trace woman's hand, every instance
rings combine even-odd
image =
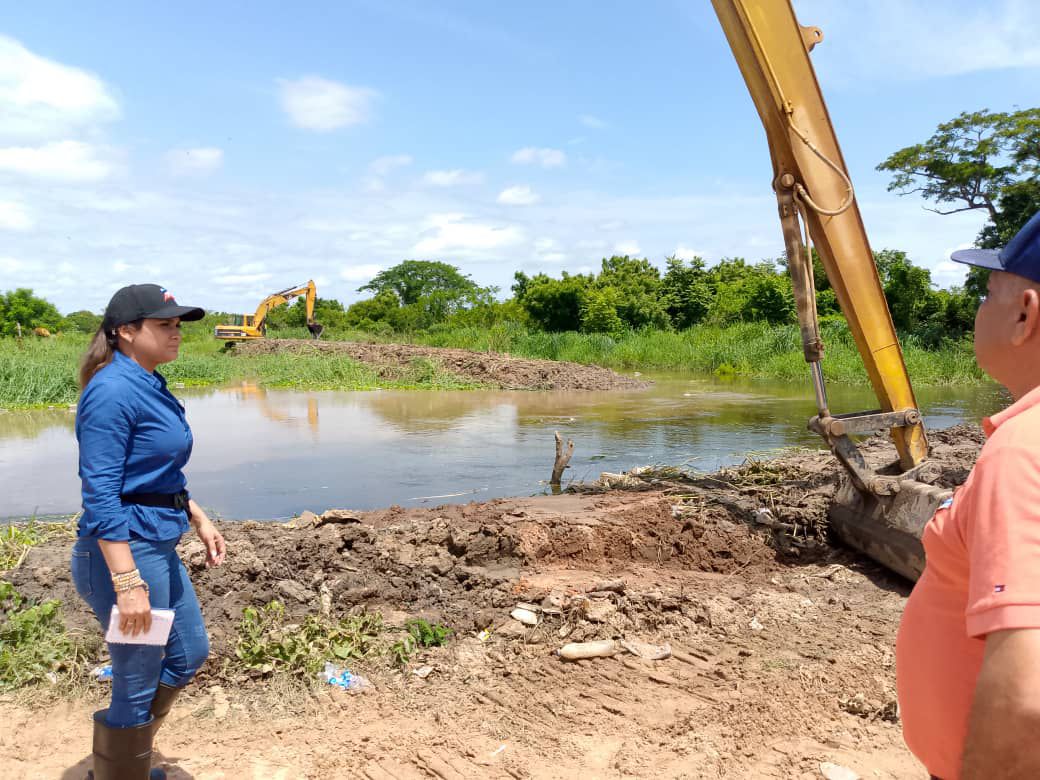
[[[226,544],[223,537],[201,507],[194,500],[190,500],[189,505],[191,512],[190,520],[198,537],[206,547],[207,552],[206,565],[212,567],[221,565],[224,561],[226,554]]]
[[[148,591],[143,587],[135,587],[130,590],[116,593],[116,602],[120,617],[120,628],[123,632],[132,636],[147,632],[150,628],[152,620]]]

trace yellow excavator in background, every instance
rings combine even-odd
[[[305,296],[307,327],[314,339],[318,339],[324,328],[314,320],[314,309],[316,298],[316,286],[310,279],[305,285],[289,288],[269,295],[259,303],[253,315],[236,315],[241,321],[234,324],[217,325],[214,332],[216,338],[231,341],[251,340],[263,338],[266,332],[266,320],[269,312],[276,307],[284,304],[301,295]]]
[[[711,0],[765,129],[773,165],[772,187],[776,195],[803,343],[818,408],[808,427],[823,438],[848,473],[830,513],[831,528],[848,543],[904,576],[915,580],[923,570],[924,556],[919,537],[938,505],[952,494],[927,483],[938,476],[938,469],[926,461],[929,445],[849,176],[808,53],[824,39],[820,28],[800,26],[789,0]],[[833,414],[829,408],[821,363],[825,351],[818,324],[810,241],[816,247],[861,356],[881,409],[849,414]],[[852,437],[883,430],[891,432],[900,463],[884,468],[869,465]]]

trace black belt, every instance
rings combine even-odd
[[[124,494],[120,497],[124,502],[160,508],[166,508],[184,511],[190,515],[189,503],[189,496],[187,491],[181,491],[173,494],[145,493]]]

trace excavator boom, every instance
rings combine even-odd
[[[847,470],[851,487],[845,489],[846,503],[831,514],[832,525],[853,544],[905,576],[916,577],[923,563],[918,540],[928,512],[942,492],[914,480],[915,472],[898,477],[880,476],[868,465],[849,435],[890,429],[903,473],[923,463],[929,451],[924,428],[849,176],[808,54],[824,37],[818,28],[800,26],[789,0],[711,0],[766,131],[773,167],[773,180],[801,326],[805,356],[810,365],[818,410],[809,427],[823,437]],[[810,239],[815,245],[851,331],[881,408],[870,412],[833,415],[828,406],[821,365],[824,349],[816,318]]]

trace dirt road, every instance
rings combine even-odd
[[[838,474],[829,453],[805,453],[690,480],[669,473],[628,478],[630,488],[414,510],[336,511],[286,524],[238,523],[225,526],[231,554],[225,568],[206,571],[198,543],[186,542],[182,553],[193,573],[212,636],[213,657],[157,741],[172,778],[671,778],[820,778],[822,761],[843,765],[865,778],[919,778],[925,776],[902,745],[894,702],[893,646],[908,585],[866,560],[824,543],[824,514]],[[385,665],[362,668],[375,686],[363,694],[277,690],[268,682],[228,670],[242,607],[280,598],[291,616],[364,608],[381,611],[389,624],[417,616],[451,625],[456,636],[448,646],[420,652],[402,673]],[[53,704],[0,700],[0,775],[13,778],[81,777],[89,746],[88,714],[105,693],[96,683],[85,701]],[[76,602],[67,575],[68,542],[52,542],[32,550],[22,567],[7,575],[24,593]],[[650,661],[631,653],[575,662],[562,661],[555,652],[563,643],[609,639],[669,646],[669,658]],[[932,437],[939,457],[945,457],[944,481],[962,480],[979,445],[977,430],[959,429]],[[519,602],[535,606],[539,624],[528,628],[509,616]],[[784,530],[755,523],[755,510],[766,507]],[[76,611],[69,619],[89,628],[91,617]]]

